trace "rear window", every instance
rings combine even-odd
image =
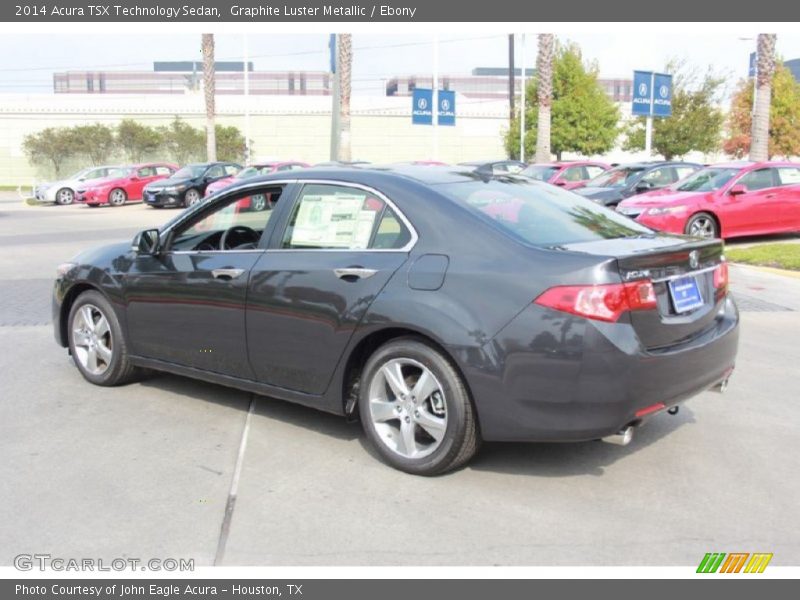
[[[503,180],[475,181],[437,185],[436,188],[469,210],[473,211],[499,228],[526,243],[538,246],[551,247],[567,244],[617,238],[631,237],[653,233],[650,229],[578,195],[553,186],[509,178]]]

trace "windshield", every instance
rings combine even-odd
[[[600,187],[623,188],[637,179],[644,169],[641,167],[616,167],[605,172],[590,180],[585,187]]]
[[[676,188],[679,191],[691,191],[700,192],[715,191],[721,188],[739,172],[739,169],[733,168],[718,168],[713,167],[700,170],[687,178]]]
[[[184,179],[195,178],[201,176],[205,172],[206,168],[204,165],[187,165],[176,172],[172,177],[176,179]]]
[[[653,233],[650,229],[592,201],[556,187],[523,180],[510,179],[441,184],[435,187],[465,207],[491,222],[496,227],[529,244],[548,247],[607,239],[630,237]]]
[[[540,181],[549,181],[552,176],[558,171],[558,167],[552,166],[536,165],[532,165],[522,170],[520,174],[527,176]]]

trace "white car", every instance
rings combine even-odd
[[[35,195],[36,199],[43,201],[54,202],[61,205],[67,205],[72,204],[75,198],[75,191],[78,186],[84,182],[107,177],[121,176],[125,169],[121,166],[99,166],[86,168],[65,179],[59,181],[48,183],[44,183],[36,187]]]

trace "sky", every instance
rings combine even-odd
[[[62,34],[0,35],[0,93],[52,93],[52,72],[67,70],[152,70],[153,60],[201,60],[199,35],[188,34],[161,35],[137,32],[128,35]],[[558,36],[560,41],[571,41],[580,45],[585,59],[596,61],[602,77],[630,77],[634,69],[659,70],[672,58],[683,59],[703,70],[710,66],[730,80],[730,87],[747,73],[749,53],[755,49],[755,33],[664,33],[659,25],[639,27],[622,35],[617,31],[604,31],[603,24],[597,24],[598,32]],[[430,73],[433,67],[433,37],[428,34],[400,35],[354,34],[353,94],[378,94],[383,88],[383,82],[394,75]],[[328,70],[327,35],[320,34],[281,35],[267,33],[247,35],[250,58],[256,70]],[[508,59],[508,37],[502,34],[466,32],[462,34],[439,35],[439,74],[469,74],[474,67],[506,67]],[[216,37],[216,60],[242,60],[244,53],[244,36],[219,33]],[[800,58],[800,36],[778,35],[777,52],[785,59]],[[526,66],[534,66],[536,51],[536,35],[529,35],[525,45]],[[517,35],[517,68],[522,60],[521,41]]]

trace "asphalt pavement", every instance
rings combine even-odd
[[[594,442],[579,444],[486,444],[467,468],[438,478],[418,478],[400,473],[379,462],[358,427],[337,416],[167,374],[119,388],[97,388],[84,381],[53,337],[49,320],[49,293],[55,266],[89,245],[129,239],[140,229],[158,225],[176,214],[139,205],[111,208],[25,206],[12,193],[0,193],[0,426],[0,565],[9,565],[20,553],[45,553],[65,557],[194,558],[199,565],[694,565],[708,552],[773,552],[773,565],[800,565],[800,479],[800,409],[797,385],[800,330],[800,279],[743,267],[732,267],[732,288],[743,312],[740,356],[727,393],[704,392],[684,405],[676,416],[660,415],[640,429],[630,446],[620,447]]]

